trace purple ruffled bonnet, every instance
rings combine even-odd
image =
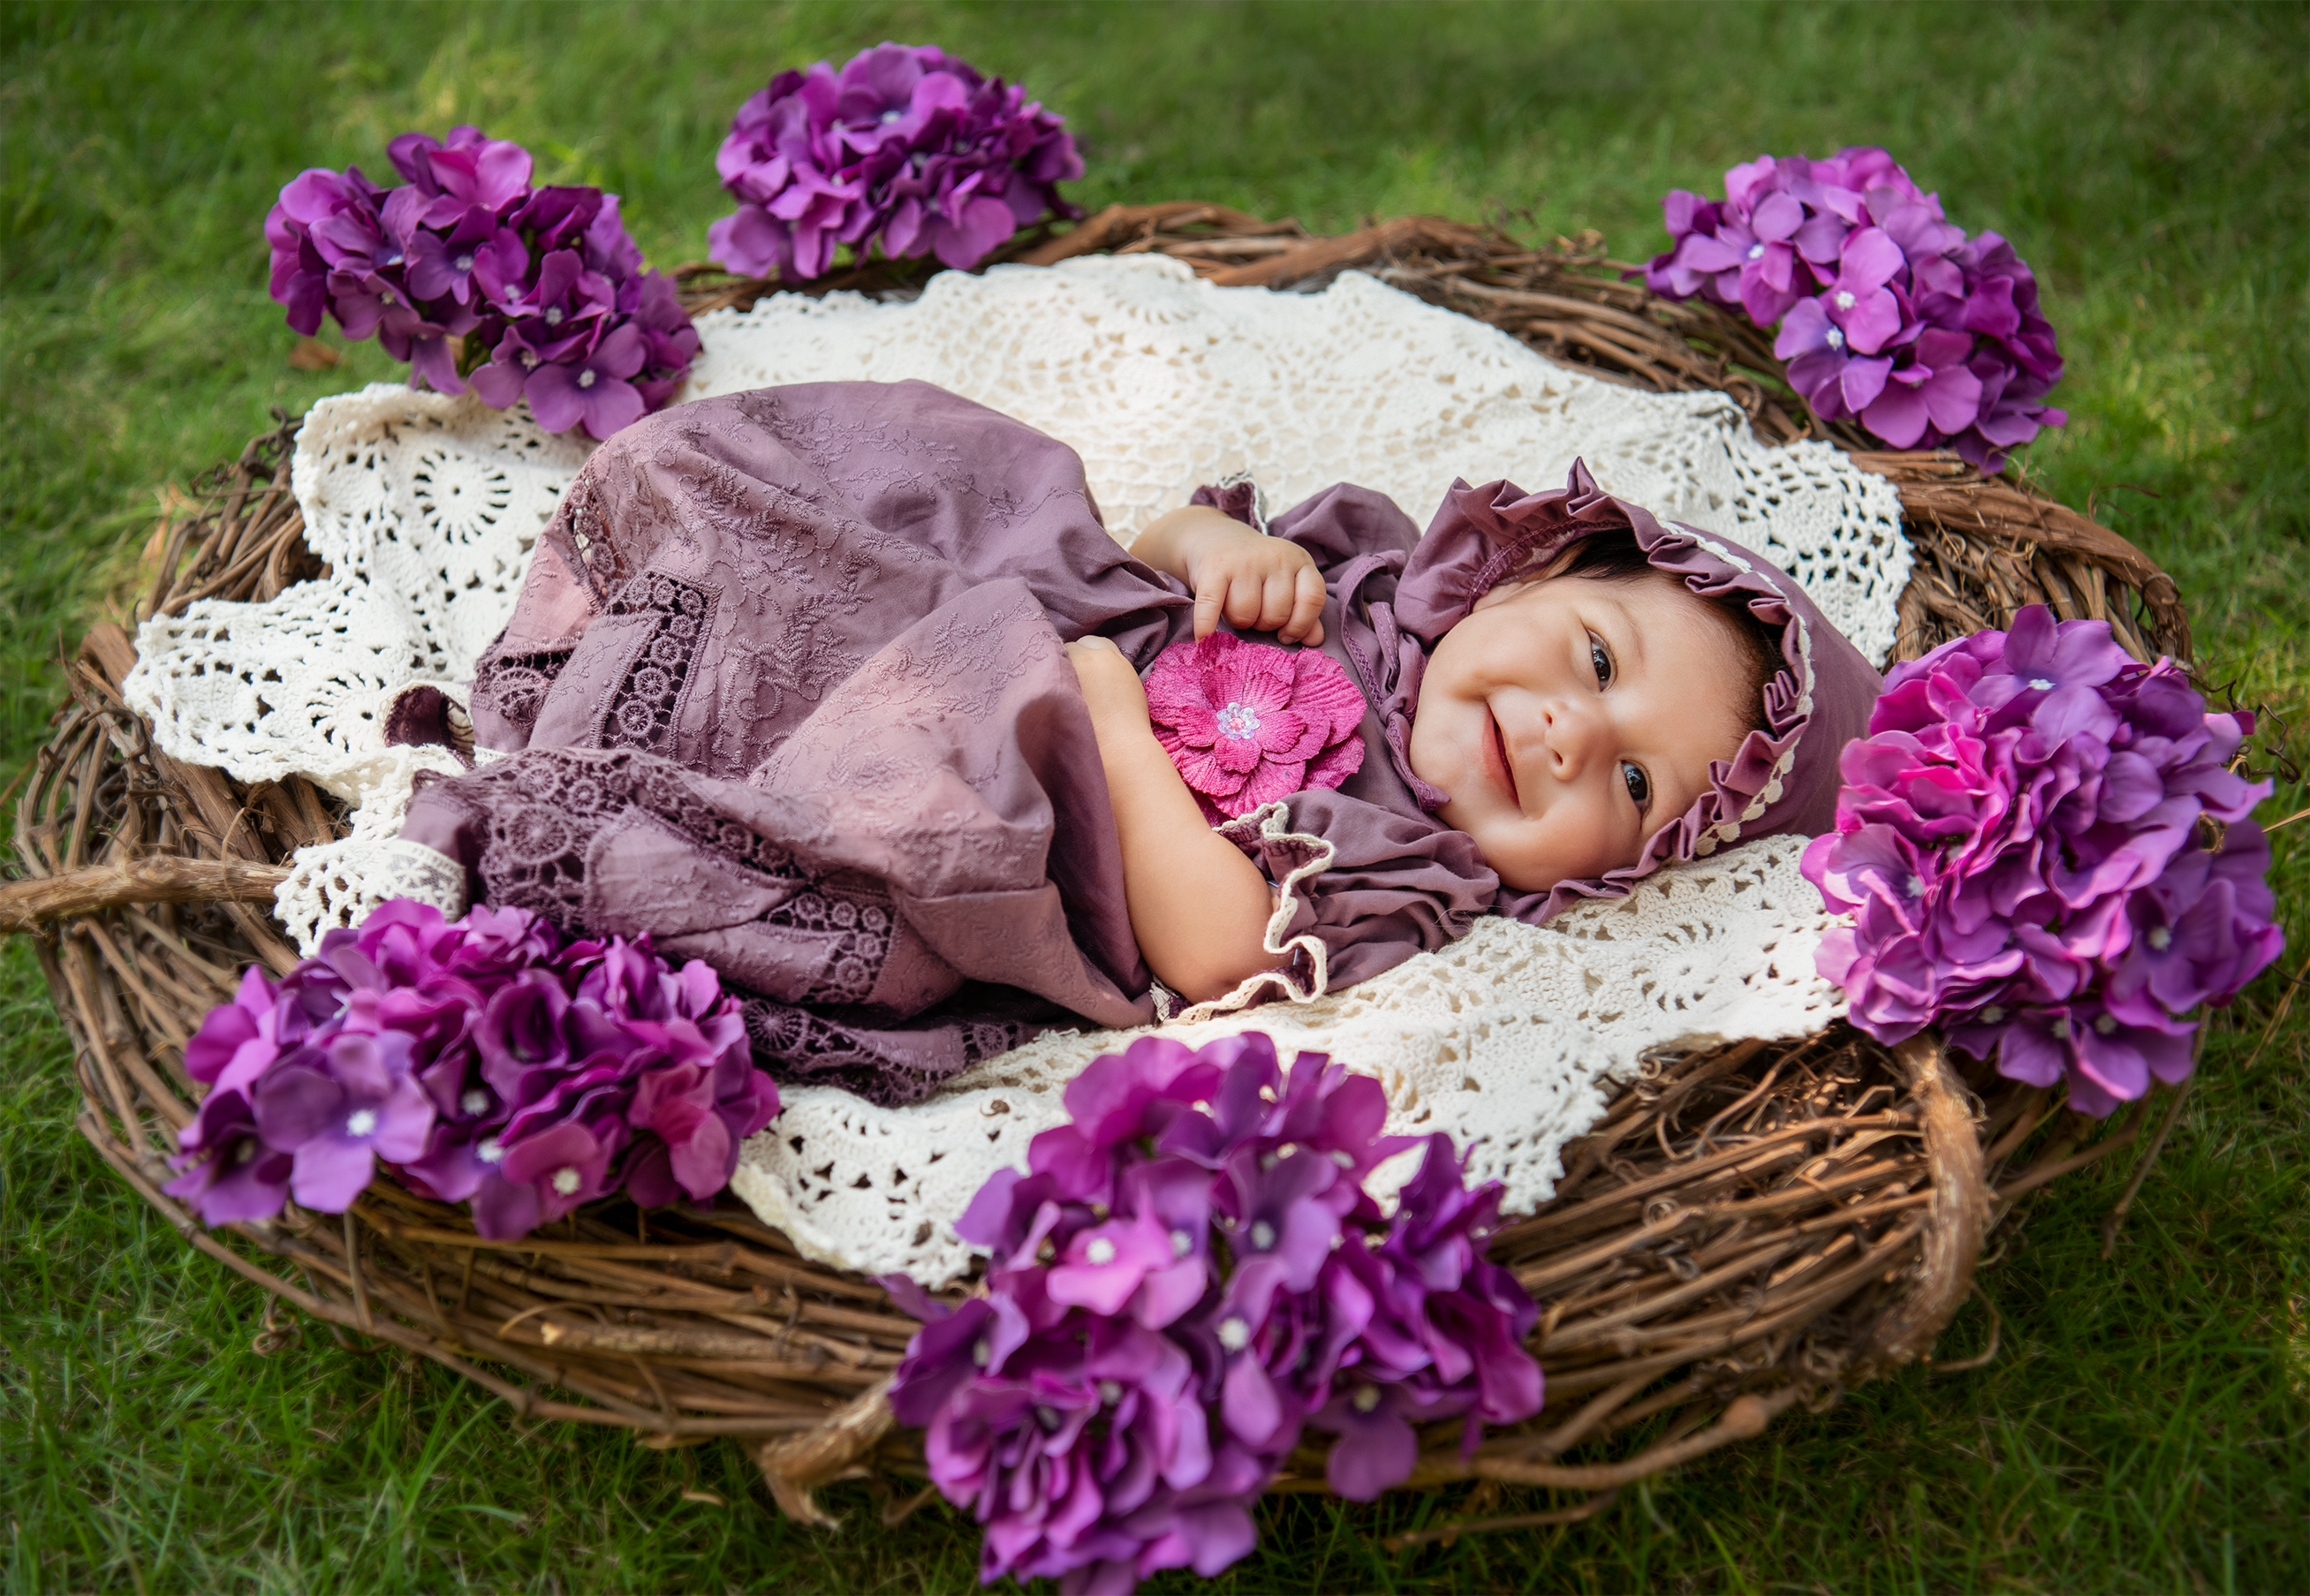
[[[1812,835],[1831,828],[1839,782],[1838,759],[1847,741],[1862,734],[1881,684],[1879,673],[1824,617],[1793,578],[1755,552],[1708,531],[1660,520],[1645,508],[1603,493],[1582,462],[1574,462],[1565,489],[1529,494],[1505,480],[1474,487],[1456,481],[1410,558],[1392,600],[1394,622],[1429,649],[1494,586],[1553,558],[1571,543],[1599,532],[1629,530],[1653,566],[1680,576],[1700,595],[1743,594],[1750,614],[1779,631],[1783,669],[1764,690],[1768,731],[1751,730],[1732,760],[1711,764],[1711,785],[1684,814],[1654,831],[1636,863],[1536,893],[1503,887],[1494,906],[1498,912],[1536,924],[1584,898],[1620,897],[1664,862],[1705,857],[1736,841],[1781,834]]]

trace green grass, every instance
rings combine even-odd
[[[372,344],[318,377],[286,366],[291,338],[265,292],[261,218],[278,186],[304,165],[385,167],[389,135],[470,119],[539,152],[543,176],[612,187],[654,262],[697,258],[719,204],[710,159],[732,108],[773,71],[890,38],[934,41],[1025,83],[1078,128],[1090,165],[1081,203],[1196,195],[1335,230],[1370,213],[1509,212],[1539,237],[1595,226],[1627,257],[1659,247],[1658,196],[1751,156],[1878,142],[1892,149],[1967,228],[2004,231],[2039,271],[2071,369],[2057,396],[2075,418],[2025,458],[2048,490],[2132,537],[2180,579],[2210,672],[2299,724],[2310,708],[2310,8],[2284,7],[926,6],[51,7],[0,8],[0,780],[35,748],[60,684],[48,661],[97,613],[147,533],[157,496],[320,395],[396,373]],[[2095,1233],[2128,1171],[2096,1168],[2036,1201],[1984,1279],[2003,1350],[1979,1373],[1906,1372],[1650,1486],[1588,1524],[1386,1554],[1379,1537],[1466,1511],[1465,1492],[1354,1507],[1297,1497],[1264,1506],[1262,1549],[1216,1583],[1224,1589],[2254,1591],[2310,1587],[2310,1112],[2300,1018],[2241,1072],[2281,988],[2273,971],[2220,1024],[2190,1106],[2112,1261]],[[937,1509],[886,1533],[862,1487],[831,1494],[856,1527],[831,1539],[779,1521],[734,1447],[652,1453],[619,1435],[522,1423],[429,1364],[340,1350],[320,1327],[261,1357],[262,1296],[187,1248],[76,1140],[68,1053],[27,947],[0,952],[0,1580],[7,1590],[964,1589],[976,1574],[972,1527]],[[2278,885],[2295,944],[2310,947],[2310,821],[2279,833]],[[1978,1302],[1960,1314],[1949,1344],[1979,1347],[1989,1320]],[[2281,817],[2310,802],[2297,784],[2264,811]],[[1542,1507],[1511,1492],[1484,1512]]]

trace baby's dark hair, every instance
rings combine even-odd
[[[1764,689],[1785,666],[1777,632],[1751,613],[1744,598],[1738,594],[1707,595],[1690,594],[1721,619],[1741,657],[1743,694],[1735,701],[1746,705],[1749,728],[1770,733],[1764,701]],[[1631,530],[1605,530],[1583,538],[1545,568],[1550,577],[1577,577],[1605,583],[1634,583],[1657,576],[1683,584],[1674,574],[1653,566]]]

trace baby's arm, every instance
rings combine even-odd
[[[1269,885],[1256,865],[1207,825],[1193,796],[1151,730],[1143,689],[1130,663],[1106,638],[1090,637],[1067,646],[1090,711],[1119,837],[1130,923],[1148,965],[1168,987],[1194,1002],[1218,997],[1277,961],[1264,948],[1264,929],[1274,906]]]
[[[1266,535],[1207,506],[1187,506],[1164,514],[1150,524],[1130,548],[1133,558],[1185,582],[1195,597],[1194,637],[1209,636],[1221,617],[1239,629],[1275,631],[1282,643],[1321,644],[1325,585],[1312,556],[1294,542]]]

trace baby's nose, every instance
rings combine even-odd
[[[1552,702],[1548,707],[1547,743],[1552,774],[1562,782],[1576,780],[1590,763],[1604,755],[1603,743],[1607,728],[1604,718],[1593,705],[1574,698]]]

